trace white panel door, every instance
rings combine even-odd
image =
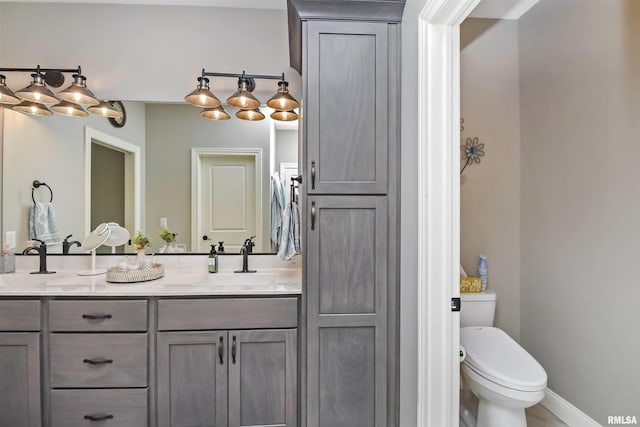
[[[225,253],[238,253],[245,239],[257,235],[256,196],[256,180],[255,159],[251,156],[213,155],[202,158],[200,179],[201,187],[200,223],[202,228],[199,241],[199,252],[209,252],[210,244],[224,241]],[[207,240],[202,239],[206,234]]]

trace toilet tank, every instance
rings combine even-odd
[[[472,326],[493,326],[494,320],[496,301],[496,292],[489,290],[488,291],[473,293],[461,293],[461,310],[460,323],[461,327]]]

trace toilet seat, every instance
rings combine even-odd
[[[460,330],[461,345],[466,349],[466,358],[464,363],[477,374],[490,381],[503,387],[519,391],[540,391],[546,387],[547,377],[545,370],[528,352],[502,330],[492,327],[465,327]]]

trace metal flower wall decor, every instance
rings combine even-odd
[[[480,142],[479,141],[479,137],[467,137],[465,144],[460,146],[461,150],[461,160],[466,162],[462,168],[461,167],[460,176],[467,167],[473,164],[479,164],[481,161],[481,157],[485,155],[484,148],[485,144]],[[464,129],[464,119],[461,119],[460,128],[462,132]]]

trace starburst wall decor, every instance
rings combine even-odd
[[[481,157],[485,155],[484,148],[485,144],[480,142],[479,141],[479,137],[467,137],[465,143],[460,146],[461,150],[461,160],[466,162],[462,168],[461,167],[460,176],[468,166],[481,163]],[[464,131],[464,120],[462,117],[460,123],[460,128],[461,132]]]

